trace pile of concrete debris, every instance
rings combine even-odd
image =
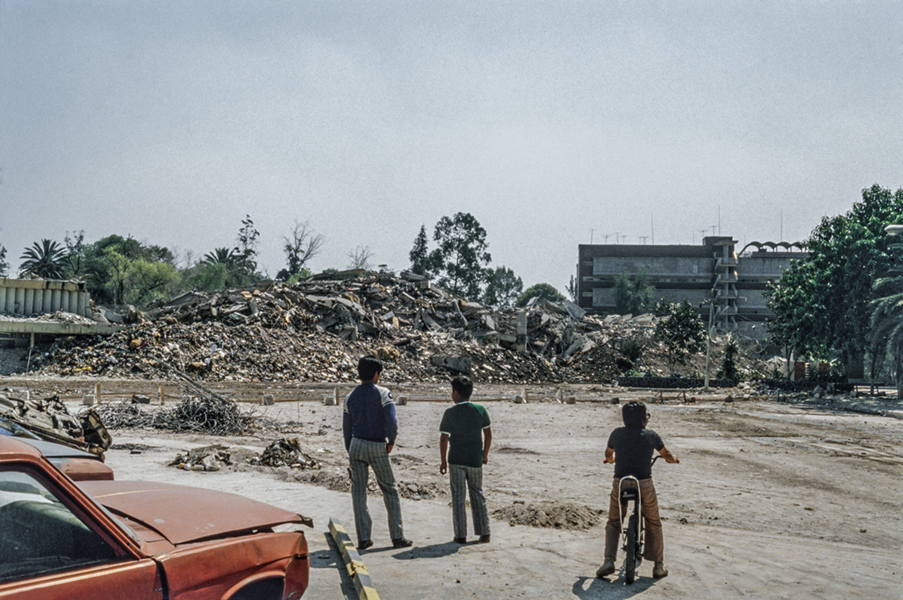
[[[450,373],[469,373],[476,381],[499,383],[613,382],[622,371],[634,366],[617,349],[623,340],[649,336],[652,319],[598,318],[569,302],[557,303],[536,299],[524,309],[493,310],[481,304],[463,300],[422,277],[404,272],[399,277],[388,273],[356,272],[316,276],[295,284],[268,283],[257,287],[223,292],[189,292],[148,307],[145,311],[130,311],[128,328],[108,338],[98,337],[62,340],[32,361],[42,373],[65,375],[91,374],[112,377],[162,378],[170,366],[209,381],[348,381],[356,378],[356,359],[367,352],[376,352],[386,363],[385,381],[446,381]]]

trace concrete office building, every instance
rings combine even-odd
[[[771,314],[766,305],[764,293],[768,281],[777,280],[794,259],[804,259],[808,256],[800,244],[751,242],[736,253],[737,241],[730,237],[711,236],[703,239],[702,245],[579,245],[577,275],[578,304],[589,312],[600,314],[615,313],[616,309],[613,293],[616,278],[622,274],[636,275],[645,270],[649,281],[655,288],[653,300],[665,299],[676,303],[685,299],[700,309],[700,313],[707,322],[710,315],[709,301],[713,300],[711,315],[717,330],[732,331],[759,338],[765,335],[764,322]]]

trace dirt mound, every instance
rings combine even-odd
[[[569,502],[559,503],[550,502],[531,504],[516,501],[513,505],[497,509],[492,512],[493,516],[514,525],[526,525],[534,527],[574,530],[586,530],[601,524],[605,511],[587,506]]]

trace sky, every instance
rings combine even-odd
[[[564,291],[576,268],[578,243],[699,244],[704,234],[730,235],[739,242],[805,240],[823,216],[845,213],[873,183],[892,190],[903,187],[903,6],[902,2],[671,1],[361,2],[173,0],[0,0],[0,241],[14,270],[27,246],[83,230],[87,243],[115,233],[170,248],[184,261],[235,244],[242,219],[249,215],[260,233],[259,264],[272,277],[287,263],[281,247],[295,223],[305,223],[325,241],[311,269],[345,268],[355,248],[369,247],[372,264],[402,270],[421,226],[431,233],[441,217],[470,212],[485,229],[493,267],[507,266],[528,286],[545,281]]]

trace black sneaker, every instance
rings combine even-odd
[[[468,542],[467,541],[466,537],[454,537],[453,541],[458,544],[465,544]]]
[[[479,538],[479,543],[489,543],[491,538],[490,534],[484,534],[486,535],[481,535]]]
[[[373,546],[375,543],[371,540],[366,540],[368,541],[361,542],[359,543],[358,548],[360,550],[364,550],[369,548]]]
[[[392,542],[393,548],[397,549],[402,548],[410,547],[414,544],[412,541],[404,537],[393,539]]]

